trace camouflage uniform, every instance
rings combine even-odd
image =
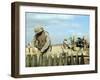
[[[37,27],[35,30],[36,33],[34,37],[34,45],[37,49],[38,48],[39,51],[44,54],[44,53],[48,52],[49,48],[51,48],[51,41],[49,35],[47,31],[44,31],[42,27]]]
[[[42,59],[46,59],[42,62],[47,62],[45,61],[48,56],[50,55],[51,49],[51,41],[49,35],[47,31],[44,31],[43,27],[36,27],[34,30],[36,34],[35,34],[33,42],[34,42],[34,46],[40,51],[40,54],[39,57],[40,55],[44,58]],[[44,65],[45,65],[45,64],[44,63]]]

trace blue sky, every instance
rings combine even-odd
[[[38,13],[26,12],[25,15],[25,44],[26,44],[32,41],[33,37],[35,33],[34,32],[34,27],[36,27],[38,25],[42,25],[47,32],[48,30],[51,40],[52,44],[58,44],[62,43],[63,39],[66,38],[67,38],[73,35],[74,34],[76,34],[78,36],[89,35],[89,15],[80,15],[70,14],[66,14],[50,13]]]

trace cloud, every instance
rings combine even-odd
[[[81,28],[81,25],[78,23],[73,23],[72,25],[71,23],[71,27],[77,29]]]
[[[56,19],[65,20],[63,19],[69,20],[74,18],[75,16],[74,15],[62,14],[54,14],[46,13],[48,14],[44,13],[45,14],[41,13],[27,13],[28,18],[32,20],[32,19],[35,20],[45,20]]]

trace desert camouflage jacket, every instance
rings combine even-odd
[[[37,48],[39,49],[37,50],[39,50],[43,53],[47,51],[50,47],[51,46],[51,42],[48,32],[44,31],[40,33],[35,35],[33,39],[34,46]]]

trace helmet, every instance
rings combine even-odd
[[[34,29],[34,31],[36,34],[41,32],[44,31],[44,30],[42,26],[36,26]]]

